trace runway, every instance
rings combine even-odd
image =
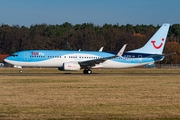
[[[156,69],[158,68],[150,69],[137,68],[125,69],[93,69],[93,73],[91,74],[83,74],[83,70],[79,71],[58,71],[57,68],[23,68],[23,73],[19,73],[19,69],[13,68],[1,68],[0,71],[0,76],[173,76],[180,76],[180,69]]]
[[[17,73],[0,73],[0,76],[180,76],[180,74],[178,73],[94,73],[90,74],[76,73],[21,73],[23,74]]]

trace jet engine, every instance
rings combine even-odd
[[[68,63],[63,63],[63,67],[59,67],[58,70],[64,70],[77,71],[81,69],[79,68],[81,68],[79,64],[75,62],[66,62]]]

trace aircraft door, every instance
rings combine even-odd
[[[24,54],[24,61],[27,61],[28,59],[28,53],[26,51]]]
[[[140,65],[142,62],[142,55],[138,55],[138,61]]]

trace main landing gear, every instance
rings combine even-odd
[[[85,74],[92,74],[92,70],[88,69],[84,69],[83,72]]]
[[[22,68],[20,71],[19,69],[19,73],[22,74],[23,72]]]

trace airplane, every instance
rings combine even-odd
[[[127,68],[140,66],[145,65],[149,65],[153,64],[158,61],[160,61],[164,59],[165,55],[162,53],[165,45],[166,39],[170,25],[171,24],[165,23],[158,29],[158,30],[143,47],[134,50],[128,51],[124,53],[125,48],[127,44],[124,45],[118,53],[107,52],[97,51],[76,51],[54,50],[27,50],[16,52],[4,59],[4,61],[10,64],[14,65],[14,67],[21,68],[19,72],[23,74],[22,67],[55,67],[59,69],[57,70],[77,71],[81,69],[85,69],[83,71],[84,74],[91,74],[92,70],[90,69],[99,68],[111,68],[109,69],[118,68]]]

